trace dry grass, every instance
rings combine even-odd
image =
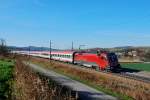
[[[73,66],[75,65],[70,65],[59,62],[54,62],[56,61],[49,62],[48,60],[44,59],[37,58],[33,58],[32,61],[32,62],[43,65],[52,69],[55,70],[59,71],[71,76],[75,76],[80,78],[81,80],[85,80],[98,86],[102,87],[106,89],[108,89],[117,93],[119,93],[132,97],[133,99],[140,100],[150,100],[150,84],[134,80],[126,78],[123,78],[115,75],[109,74],[98,72],[91,70],[85,69],[74,67]]]
[[[56,83],[42,76],[40,76],[32,71],[29,67],[22,64],[20,60],[17,60],[15,68],[15,72],[14,73],[15,77],[13,89],[13,100],[74,100],[74,98],[70,98],[72,97],[66,92],[67,90],[64,92],[63,90],[63,93],[59,91],[62,89],[61,86],[56,85]]]

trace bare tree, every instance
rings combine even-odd
[[[0,55],[3,55],[4,56],[8,54],[8,49],[6,45],[6,41],[4,39],[0,39]]]

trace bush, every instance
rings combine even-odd
[[[12,62],[8,62],[3,59],[3,60],[4,61],[0,60],[0,100],[1,100],[5,99],[9,97],[10,89],[10,84],[13,74],[12,75],[13,63]]]

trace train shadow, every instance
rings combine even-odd
[[[120,68],[119,71],[119,73],[137,73],[141,71],[141,70],[134,69],[126,68]]]

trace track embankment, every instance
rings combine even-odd
[[[76,95],[78,95],[79,99],[84,100],[116,100],[117,98],[110,96],[104,93],[90,87],[86,85],[72,79],[63,75],[59,74],[55,72],[42,67],[41,66],[26,62],[22,62],[25,64],[30,67],[35,71],[41,74],[46,77],[50,77],[48,78],[52,79],[63,86],[67,87],[71,89],[76,92]]]

